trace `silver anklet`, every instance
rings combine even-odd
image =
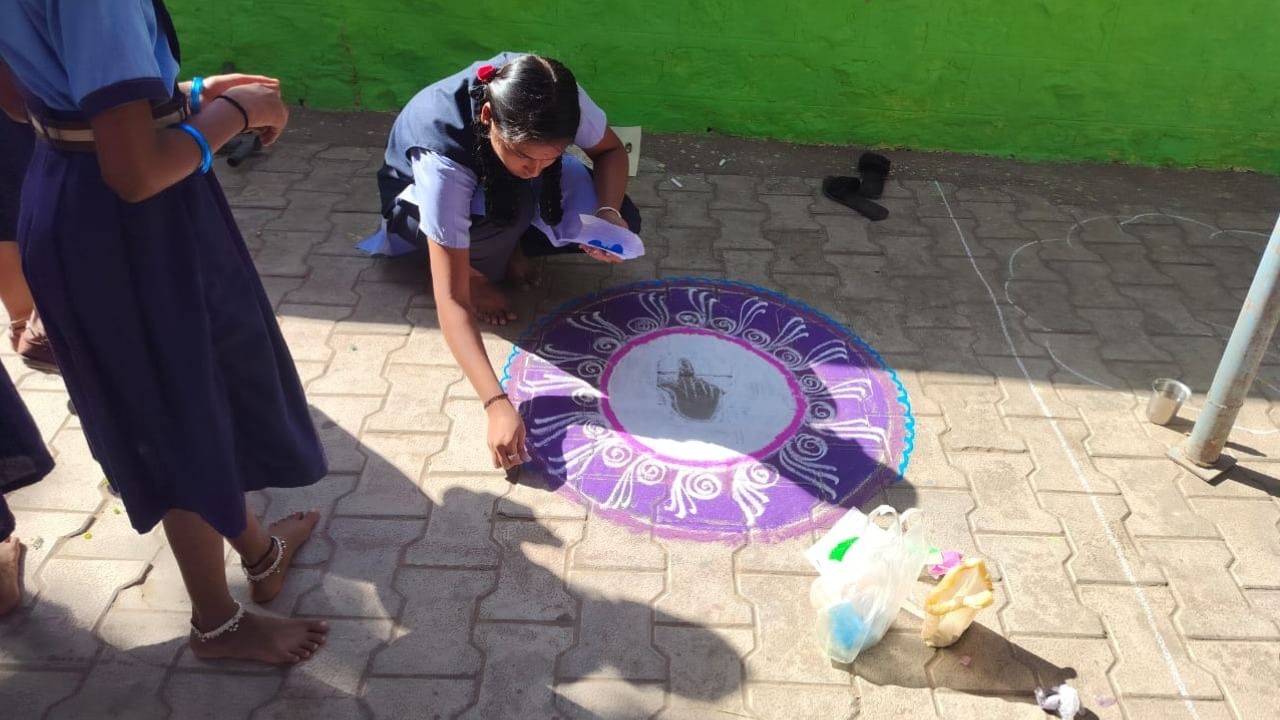
[[[273,546],[276,551],[276,556],[269,568],[261,573],[256,574],[250,573],[250,568],[242,563],[242,568],[246,576],[247,580],[251,583],[261,582],[271,576],[279,573],[283,559],[284,552],[287,545],[286,541],[278,536],[271,536],[270,539]]]
[[[246,612],[242,604],[235,602],[237,609],[230,619],[220,626],[209,632],[201,632],[194,622],[191,623],[192,632],[201,643],[214,640],[223,635],[238,631],[239,624]]]

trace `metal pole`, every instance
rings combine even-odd
[[[1181,453],[1185,459],[1201,467],[1211,467],[1219,463],[1225,443],[1251,386],[1280,319],[1280,220],[1278,220],[1257,269],[1249,291],[1218,367],[1204,406],[1189,437],[1181,444]]]

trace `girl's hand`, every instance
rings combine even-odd
[[[581,245],[583,252],[595,260],[609,264],[613,264],[622,262],[622,258],[614,254],[589,246]]]
[[[212,99],[235,87],[254,84],[267,86],[278,91],[280,86],[280,81],[275,78],[264,76],[235,73],[211,76],[204,78],[203,90],[201,97],[201,105],[206,107]]]
[[[529,459],[526,447],[526,431],[523,420],[509,400],[503,399],[495,403],[487,410],[488,418],[488,445],[491,451],[494,468],[510,469],[521,464]]]
[[[276,141],[287,125],[289,112],[280,94],[278,84],[270,85],[252,83],[232,87],[222,94],[239,102],[248,114],[249,129],[259,135],[263,145],[268,146]]]
[[[583,245],[582,248],[587,255],[598,261],[610,264],[621,263],[623,259],[614,254],[599,249]],[[630,229],[627,223],[619,213],[610,211],[603,212],[597,211],[596,217],[610,223],[628,230]]]

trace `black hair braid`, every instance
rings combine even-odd
[[[558,159],[544,170],[541,176],[540,214],[544,222],[552,226],[558,225],[563,220],[562,187],[561,179],[563,163],[563,159]]]
[[[476,140],[476,154],[480,171],[478,181],[485,194],[485,217],[500,226],[510,225],[515,216],[517,192],[519,180],[508,171],[494,151],[487,132],[480,128]]]
[[[499,226],[507,226],[514,220],[516,208],[517,179],[509,172],[493,150],[488,127],[482,123],[477,115],[473,120],[474,125],[475,145],[474,152],[479,170],[478,181],[485,194],[485,217]],[[486,84],[477,84],[471,91],[477,109],[487,101],[488,92]]]

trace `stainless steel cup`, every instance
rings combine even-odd
[[[1153,383],[1153,392],[1146,409],[1148,419],[1153,423],[1159,425],[1167,425],[1176,417],[1181,405],[1192,395],[1189,387],[1183,383],[1170,378],[1158,378]]]

